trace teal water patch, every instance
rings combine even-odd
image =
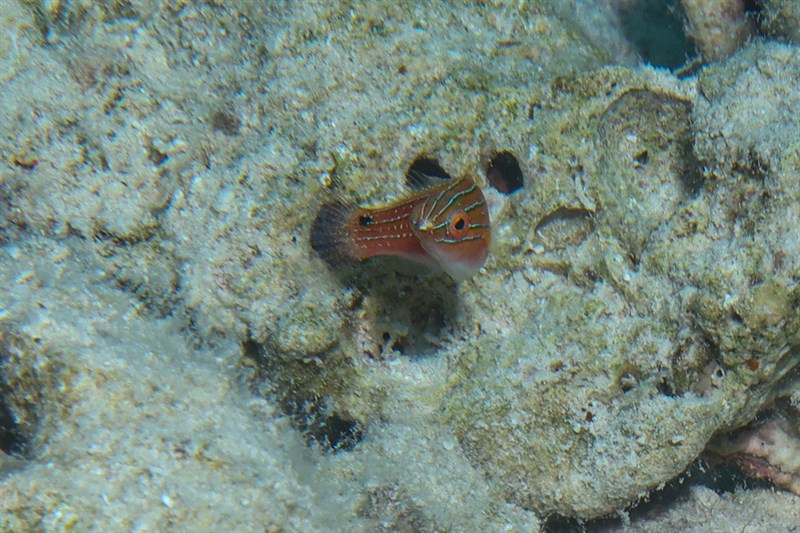
[[[686,63],[688,59],[696,55],[695,47],[686,37],[683,30],[679,3],[675,0],[637,0],[620,7],[619,16],[625,35],[636,48],[644,61],[654,66],[675,69],[680,67]]]

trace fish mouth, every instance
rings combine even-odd
[[[422,231],[428,231],[432,229],[433,229],[434,225],[432,221],[428,219],[420,221],[417,224],[417,228]]]

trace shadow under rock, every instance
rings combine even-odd
[[[324,399],[302,397],[293,390],[277,394],[273,391],[266,394],[274,399],[282,412],[291,420],[293,427],[303,435],[308,446],[315,447],[334,453],[353,450],[363,437],[363,429],[358,422],[345,419],[335,413],[331,413],[326,409]],[[259,388],[267,383],[269,374],[274,371],[274,362],[263,344],[250,339],[242,344],[244,358],[254,361],[259,370],[259,376],[251,385],[255,388],[254,392],[258,395],[265,395]]]
[[[393,353],[417,357],[434,355],[443,343],[442,338],[459,308],[457,283],[444,273],[430,273],[414,265],[388,258],[376,258],[358,268],[359,273],[350,280],[350,285],[372,300],[368,310],[368,314],[372,329],[382,342],[380,357]]]
[[[458,309],[457,284],[445,274],[420,275],[420,270],[413,265],[386,258],[375,258],[365,263],[336,270],[343,289],[357,290],[361,295],[354,307],[354,314],[364,315],[373,334],[380,344],[374,353],[358,353],[354,357],[372,357],[376,359],[401,356],[425,357],[434,355],[445,341],[439,341]],[[290,417],[295,428],[304,435],[309,446],[317,446],[334,453],[353,450],[364,437],[365,428],[356,421],[344,418],[330,409],[324,397],[312,397],[291,386],[282,393],[271,394],[285,414]],[[281,371],[276,365],[283,364],[271,355],[268,347],[251,339],[243,343],[244,357],[254,362],[260,376],[253,382],[257,389]]]
[[[7,383],[3,374],[3,354],[0,352],[0,454],[5,454],[9,456],[24,456],[28,450],[29,444],[25,433],[19,424],[17,419],[14,415],[9,399],[13,392]]]
[[[687,60],[696,54],[693,44],[685,37],[678,0],[635,0],[619,4],[618,12],[619,20],[625,35],[639,53],[644,62],[654,66],[675,69],[681,67]]]
[[[666,483],[662,489],[651,492],[648,496],[617,513],[591,520],[582,521],[559,515],[550,515],[545,522],[542,530],[547,533],[567,533],[580,532],[613,533],[629,529],[628,524],[635,526],[637,522],[655,518],[667,512],[677,504],[690,499],[692,487],[699,486],[709,488],[719,494],[751,489],[770,487],[767,483],[747,477],[737,469],[724,464],[710,469],[703,459],[698,459],[680,475]]]
[[[26,447],[26,441],[9,407],[4,400],[4,398],[0,397],[0,452],[14,456],[24,454]]]

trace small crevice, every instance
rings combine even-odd
[[[567,221],[579,219],[592,219],[592,212],[583,208],[560,207],[542,217],[535,228],[535,232],[540,232],[543,228],[556,221]]]

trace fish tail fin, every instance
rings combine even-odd
[[[310,244],[313,250],[324,260],[328,263],[335,266],[344,263],[354,262],[357,258],[353,255],[348,230],[348,219],[353,207],[340,200],[336,200],[321,205],[313,222],[310,235]]]

